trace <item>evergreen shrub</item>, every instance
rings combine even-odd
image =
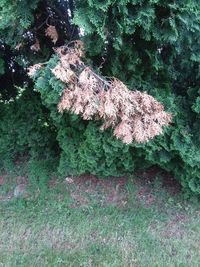
[[[74,5],[75,10],[73,22],[81,28],[82,36],[85,46],[87,64],[93,66],[95,70],[105,76],[114,76],[120,79],[130,88],[146,92],[154,97],[164,105],[166,110],[173,114],[173,123],[163,134],[146,143],[140,144],[134,143],[126,145],[113,137],[111,129],[102,133],[99,129],[99,122],[85,121],[75,115],[66,112],[59,114],[57,107],[65,87],[63,83],[54,76],[51,71],[58,63],[57,55],[52,55],[46,63],[44,68],[38,71],[34,79],[34,88],[40,94],[41,100],[35,92],[29,92],[28,106],[22,103],[17,107],[24,107],[23,118],[16,117],[16,106],[23,98],[6,106],[2,104],[0,108],[4,116],[0,123],[1,132],[0,139],[1,148],[0,152],[1,158],[7,153],[14,155],[16,150],[20,152],[29,147],[32,154],[46,151],[46,147],[51,150],[51,144],[55,144],[56,138],[59,144],[60,156],[59,171],[64,175],[73,175],[88,172],[104,177],[114,175],[121,175],[125,173],[133,173],[134,169],[157,165],[168,171],[172,172],[185,189],[191,192],[200,194],[200,139],[199,135],[200,125],[200,6],[198,0],[180,0],[176,1],[160,0],[115,0],[75,0]],[[15,37],[13,30],[9,32],[16,20],[17,15],[21,18],[19,28],[22,32],[35,29],[34,24],[38,13],[36,6],[41,5],[41,1],[34,1],[28,10],[29,23],[21,23],[24,17],[19,13],[24,11],[13,6],[13,15],[8,21],[3,19],[0,23],[1,39],[13,49],[20,41],[21,32]],[[46,60],[49,54],[53,54],[52,50],[46,54],[47,46],[41,46],[41,50],[37,56],[37,62],[42,62]],[[25,53],[30,65],[34,63],[33,54],[27,52],[27,46],[21,53]],[[1,9],[5,12],[6,5],[11,9],[12,1],[2,1]],[[62,44],[77,36],[68,35]],[[42,42],[46,42],[40,33],[37,38]],[[8,129],[16,125],[7,137]],[[57,27],[61,30],[60,26],[54,23]],[[20,2],[29,3],[25,0]],[[46,1],[52,3],[56,1]],[[44,114],[41,110],[46,110]]]

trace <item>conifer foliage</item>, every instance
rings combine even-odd
[[[199,0],[183,0],[179,1],[159,0],[102,0],[32,0],[2,1],[0,3],[0,80],[0,97],[2,114],[6,114],[8,109],[15,108],[9,101],[19,103],[24,108],[26,101],[30,103],[33,94],[38,102],[39,118],[34,112],[34,126],[39,122],[39,127],[31,130],[40,136],[49,132],[45,145],[56,142],[59,159],[59,171],[65,175],[89,173],[102,176],[121,175],[125,173],[132,173],[135,169],[155,165],[173,173],[185,189],[200,194],[200,139],[199,135],[200,125],[200,11]],[[6,116],[0,120],[4,134],[0,134],[0,141],[4,151],[8,150],[4,138],[14,140],[7,131]],[[20,110],[20,118],[24,118],[24,122],[20,123],[21,138],[17,135],[21,141],[31,120],[27,120],[26,108]],[[80,39],[84,42],[84,56],[81,49],[74,51],[75,47],[68,45],[71,41]],[[27,134],[26,151],[31,151],[32,144]],[[25,87],[22,98],[20,90],[16,89],[15,85]],[[30,65],[29,75],[33,77],[33,81],[24,74]],[[38,91],[31,94],[30,90]],[[29,94],[25,93],[28,87]],[[24,151],[20,145],[20,151]],[[33,135],[29,136],[35,140]]]
[[[80,41],[76,41],[73,48],[68,47],[64,47],[56,49],[56,52],[59,56],[59,62],[57,66],[52,69],[52,73],[60,80],[65,83],[67,87],[64,91],[63,95],[58,105],[58,111],[62,112],[65,110],[73,112],[77,115],[81,115],[84,120],[89,120],[94,119],[98,120],[102,119],[104,122],[100,129],[104,130],[110,127],[114,128],[114,136],[120,139],[126,144],[130,144],[134,140],[139,143],[145,142],[162,133],[162,126],[168,125],[171,121],[171,115],[163,111],[164,107],[150,95],[136,91],[133,92],[128,89],[125,84],[115,78],[113,80],[107,81],[98,75],[89,67],[86,66],[80,57],[84,55],[83,50],[83,45]],[[41,63],[29,68],[29,74],[33,75],[38,68],[42,67]]]

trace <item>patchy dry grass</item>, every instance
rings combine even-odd
[[[161,176],[155,180],[148,179],[148,173],[142,183],[137,179],[123,177],[106,180],[99,180],[92,176],[70,177],[66,179],[49,179],[48,188],[45,193],[39,188],[27,185],[27,193],[24,198],[15,198],[13,193],[16,186],[22,183],[27,183],[27,179],[17,174],[1,176],[0,194],[1,198],[0,205],[0,266],[7,267],[59,266],[112,267],[140,267],[147,266],[170,267],[177,266],[181,267],[200,266],[200,210],[193,205],[184,202],[172,195],[172,190],[163,188]]]

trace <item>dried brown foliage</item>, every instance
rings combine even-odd
[[[83,119],[88,120],[94,119],[103,121],[102,130],[112,127],[114,136],[120,139],[123,143],[130,144],[135,140],[138,143],[146,142],[158,135],[162,133],[163,126],[166,126],[170,124],[172,118],[171,114],[165,112],[162,104],[148,94],[137,91],[130,91],[124,83],[115,78],[108,81],[98,75],[89,67],[87,67],[81,59],[84,55],[82,42],[78,41],[75,41],[72,47],[61,47],[54,50],[59,56],[60,61],[56,67],[51,72],[60,80],[66,84],[66,88],[64,91],[58,106],[58,112],[68,111],[82,116]],[[38,64],[30,68],[29,72],[31,76],[42,65]]]
[[[104,130],[111,126],[114,130],[114,136],[122,140],[123,143],[130,144],[134,140],[139,143],[145,142],[162,133],[162,128],[170,123],[172,118],[171,114],[165,112],[162,104],[146,93],[142,93],[138,91],[132,91],[128,90],[127,86],[119,80],[115,79],[109,81],[105,80],[98,75],[90,68],[85,66],[81,58],[83,54],[82,51],[82,45],[75,43],[74,48],[60,48],[57,52],[60,58],[60,62],[52,71],[56,77],[66,83],[67,87],[64,91],[60,102],[58,105],[59,112],[66,110],[82,116],[84,120],[97,119],[102,119],[104,123],[100,129]]]
[[[37,52],[41,49],[40,44],[38,39],[37,38],[35,42],[30,48],[31,50]]]
[[[18,43],[15,47],[16,50],[21,50],[19,49],[23,48],[24,44],[23,46],[23,43]]]
[[[36,71],[43,67],[43,64],[41,63],[37,63],[39,64],[36,64],[32,66],[31,66],[26,70],[28,70],[28,74],[30,77],[35,76],[33,75],[37,72]]]
[[[56,43],[57,42],[59,37],[58,34],[57,30],[56,30],[55,26],[49,25],[45,32],[45,35],[49,37],[55,45]]]

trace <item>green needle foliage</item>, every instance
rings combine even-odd
[[[103,57],[102,74],[119,77],[132,88],[146,91],[161,101],[174,116],[172,127],[167,129],[165,134],[142,146],[133,143],[128,149],[139,167],[144,164],[144,160],[138,161],[140,155],[149,164],[157,164],[163,168],[174,173],[184,187],[200,194],[200,176],[199,127],[200,123],[199,116],[200,68],[200,9],[199,2],[194,0],[175,1],[163,1],[159,0],[149,1],[110,1],[85,0],[87,1],[77,1],[77,10],[74,20],[79,26],[85,30],[88,56],[99,66]]]
[[[48,110],[47,117],[52,127],[46,129],[49,134],[44,133],[37,126],[33,126],[33,131],[39,131],[46,141],[45,146],[51,148],[56,139],[59,143],[60,155],[59,171],[65,175],[80,174],[88,172],[101,176],[121,175],[125,173],[133,173],[134,169],[155,165],[173,173],[185,189],[196,194],[200,194],[200,139],[199,135],[200,125],[200,6],[198,0],[180,0],[176,1],[160,0],[103,0],[81,0],[69,1],[71,10],[74,17],[67,17],[69,24],[62,24],[67,20],[62,16],[67,16],[64,7],[64,0],[62,6],[56,1],[30,1],[22,0],[13,5],[13,1],[1,1],[0,39],[3,43],[14,55],[14,61],[21,65],[29,66],[38,62],[46,62],[44,68],[38,71],[34,79],[34,85],[28,80],[28,87],[33,88],[41,94],[37,101],[42,108]],[[99,130],[99,123],[93,121],[87,122],[76,116],[68,113],[58,114],[57,105],[62,95],[64,84],[55,78],[51,71],[58,63],[58,59],[51,47],[63,45],[72,39],[82,38],[85,45],[87,63],[93,66],[96,71],[105,76],[114,76],[121,80],[130,88],[144,91],[153,96],[164,105],[166,110],[173,114],[173,123],[163,134],[144,144],[133,143],[127,146],[113,137],[111,129],[103,133]],[[52,43],[49,37],[44,34],[49,24],[55,26],[59,36],[57,44]],[[5,65],[6,59],[4,50],[1,59],[1,75],[5,76],[7,70]],[[20,132],[22,136],[30,122],[25,111],[21,113],[24,120],[24,127]],[[40,46],[40,51],[32,51],[31,47],[39,40]],[[34,146],[31,142],[27,141],[30,152]],[[81,34],[77,35],[76,27],[72,25],[72,21],[80,30]],[[35,108],[35,114],[32,118],[38,114],[43,118],[43,113],[38,113]],[[49,15],[46,8],[50,8],[54,13]],[[6,148],[6,142],[4,142],[4,150],[0,149],[0,156]],[[6,122],[7,110],[1,123]],[[5,135],[0,134],[0,138],[3,142]],[[3,100],[4,105],[8,110],[9,106]],[[21,48],[16,51],[16,46],[20,44]],[[16,139],[11,137],[9,132],[6,138]],[[53,128],[53,134],[48,130]],[[39,148],[42,142],[38,140]],[[30,95],[30,104],[32,99]]]

